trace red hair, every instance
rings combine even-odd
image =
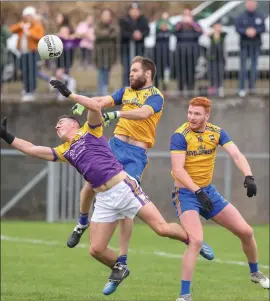
[[[189,103],[189,105],[194,106],[200,106],[204,107],[204,108],[206,112],[206,113],[210,113],[212,102],[211,100],[205,97],[196,97],[192,99],[191,99]]]

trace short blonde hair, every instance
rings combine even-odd
[[[212,101],[209,99],[205,97],[196,97],[192,99],[191,99],[189,103],[189,105],[194,106],[200,106],[204,107],[204,108],[206,112],[206,113],[210,113],[211,109]]]

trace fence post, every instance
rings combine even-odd
[[[224,160],[224,195],[226,200],[231,201],[232,182],[232,161],[231,159],[227,154]]]
[[[47,193],[47,204],[46,221],[51,223],[52,222],[57,221],[59,218],[59,168],[60,168],[59,164],[51,162],[48,162],[48,172]]]

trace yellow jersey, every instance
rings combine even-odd
[[[219,145],[223,146],[229,143],[233,143],[225,131],[219,127],[210,123],[207,123],[206,128],[204,132],[195,132],[190,129],[188,122],[178,128],[171,137],[170,153],[186,153],[185,165],[184,168],[192,179],[195,184],[202,188],[208,186],[212,181],[216,156],[216,150]],[[181,178],[177,180],[181,182]],[[171,173],[174,178],[173,172]]]
[[[129,87],[122,88],[114,93],[111,97],[112,105],[122,105],[122,110],[125,111],[136,109],[146,105],[153,111],[153,115],[146,119],[142,120],[133,120],[122,118],[120,118],[117,124],[115,129],[114,134],[118,134],[123,135],[130,137],[135,140],[147,143],[148,148],[152,148],[155,142],[156,129],[161,116],[163,111],[164,98],[161,92],[154,86],[150,86],[142,89],[136,90]]]

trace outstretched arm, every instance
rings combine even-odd
[[[14,141],[11,144],[12,147],[30,156],[31,156],[49,161],[53,161],[54,159],[53,153],[51,148],[49,147],[41,146],[37,146],[25,140],[21,139],[15,137]]]
[[[7,131],[7,118],[5,117],[1,125],[1,138],[14,148],[28,155],[42,159],[49,161],[53,161],[54,159],[53,153],[51,148],[42,146],[37,146],[25,140],[17,138],[11,134]]]
[[[249,164],[246,158],[240,151],[236,145],[232,143],[227,144],[223,145],[223,149],[228,153],[235,163],[238,168],[243,174],[245,177],[244,183],[244,187],[247,188],[247,196],[249,197],[256,196],[257,192],[257,187]]]
[[[240,151],[238,147],[234,144],[227,144],[223,146],[223,149],[228,153],[235,163],[238,168],[243,174],[245,176],[252,176],[252,172],[249,164],[246,158]]]

